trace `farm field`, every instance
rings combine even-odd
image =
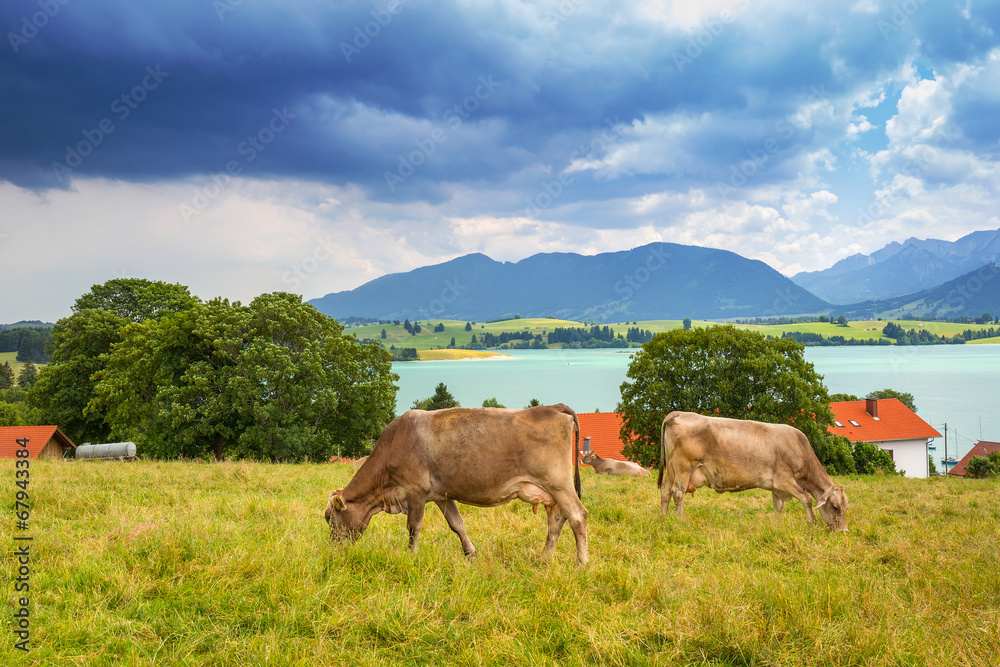
[[[608,478],[583,468],[583,500],[589,511],[590,566],[582,570],[576,565],[572,532],[566,526],[552,561],[540,559],[546,520],[522,502],[484,509],[461,506],[478,557],[468,561],[436,507],[427,507],[419,552],[407,552],[405,516],[378,514],[358,543],[332,544],[322,514],[330,490],[345,485],[355,470],[345,463],[294,466],[247,462],[31,462],[31,653],[15,651],[11,634],[0,646],[0,663],[35,665],[360,665],[440,664],[475,665],[993,665],[1000,650],[1000,511],[998,481],[957,479],[841,478],[850,500],[849,533],[835,535],[805,522],[802,506],[790,503],[781,519],[774,518],[769,494],[759,491],[720,495],[703,491],[686,501],[686,520],[661,516],[655,479]],[[3,580],[14,580],[16,561],[7,555],[0,562]],[[13,522],[4,521],[0,539],[13,545]],[[13,484],[5,484],[9,512],[13,506]],[[4,464],[5,474],[13,481],[13,464]]]
[[[0,366],[4,363],[9,363],[14,373],[15,383],[16,385],[16,379],[24,365],[24,363],[16,360],[17,352],[0,352]],[[44,368],[45,364],[36,364],[36,368],[40,369]]]
[[[495,334],[525,331],[543,336],[556,327],[590,327],[588,323],[544,318],[525,318],[488,323],[476,323],[470,332],[465,330],[466,321],[450,320],[436,320],[421,322],[422,331],[415,335],[408,334],[401,325],[373,325],[345,328],[346,333],[354,333],[357,337],[380,340],[387,349],[391,346],[416,348],[420,360],[471,357],[460,352],[450,356],[428,355],[426,351],[446,348],[454,336],[458,347],[469,344],[473,334],[479,336],[487,332]],[[831,323],[810,322],[779,325],[734,325],[739,328],[757,331],[765,335],[780,337],[785,332],[819,333],[826,337],[842,336],[848,339],[889,339],[881,333],[886,321],[853,321],[844,327]],[[967,329],[978,330],[989,329],[992,325],[961,324],[957,323],[909,321],[895,321],[906,329],[924,329],[938,335],[952,336]],[[629,328],[637,327],[655,334],[683,327],[683,320],[657,320],[607,324],[610,328],[624,336]],[[721,323],[695,319],[691,325],[698,328]],[[984,343],[1000,343],[1000,337],[980,340]],[[444,331],[434,332],[434,327],[439,324],[444,326]],[[381,338],[381,330],[386,330],[386,339]],[[562,344],[553,344],[551,348],[559,348]]]

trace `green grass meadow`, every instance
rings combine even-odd
[[[347,464],[301,465],[170,462],[31,462],[31,528],[14,531],[14,463],[2,465],[4,503],[2,580],[12,583],[18,568],[11,554],[14,535],[31,535],[31,652],[15,651],[13,632],[3,632],[0,659],[2,665],[781,665],[995,665],[1000,648],[1000,481],[958,479],[842,478],[850,499],[849,534],[834,534],[804,521],[804,508],[790,502],[782,519],[774,519],[769,494],[759,491],[720,495],[702,490],[688,499],[685,520],[661,516],[655,479],[608,478],[583,468],[584,503],[589,509],[590,566],[577,568],[572,533],[567,524],[551,561],[541,559],[546,518],[521,502],[484,509],[461,506],[470,536],[480,553],[468,560],[435,506],[428,506],[418,553],[408,553],[405,516],[378,514],[358,543],[332,544],[322,514],[329,491],[346,484],[355,470]],[[14,605],[13,585],[4,583],[5,615],[10,626]]]
[[[5,362],[9,364],[13,370],[16,384],[17,378],[25,363],[16,360],[17,352],[0,352],[0,365],[3,365]],[[36,364],[36,368],[40,369],[44,367],[44,364]]]

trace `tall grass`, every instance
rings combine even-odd
[[[329,491],[347,483],[354,469],[344,464],[288,466],[247,463],[53,462],[32,462],[32,652],[23,656],[8,632],[0,645],[0,664],[75,665],[363,665],[440,664],[473,665],[994,665],[1000,652],[1000,486],[996,481],[959,479],[843,478],[851,503],[849,533],[835,535],[805,521],[802,507],[790,503],[777,521],[765,492],[720,495],[701,491],[686,502],[686,519],[659,516],[659,496],[653,480],[584,476],[584,502],[589,510],[590,566],[579,570],[568,525],[550,562],[540,557],[545,535],[545,516],[520,503],[485,509],[461,507],[479,556],[469,561],[437,509],[429,505],[417,554],[407,552],[405,517],[379,514],[358,543],[332,544],[321,516]],[[5,464],[4,505],[13,514],[13,464]],[[0,564],[5,582],[13,579],[13,559],[6,555]],[[7,553],[14,532],[5,520],[0,537]],[[5,616],[12,613],[12,585],[5,585]]]

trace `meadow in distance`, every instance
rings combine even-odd
[[[442,319],[419,320],[421,331],[414,336],[403,329],[403,323],[352,325],[345,326],[345,333],[353,333],[360,339],[380,340],[387,349],[391,346],[416,348],[420,360],[432,360],[483,357],[491,356],[488,350],[466,350],[446,349],[453,337],[457,348],[470,343],[472,335],[508,333],[526,331],[543,336],[558,327],[566,328],[591,327],[591,323],[553,318],[524,318],[488,322],[476,322],[470,330],[466,330],[466,321]],[[738,328],[758,332],[765,336],[779,337],[785,332],[815,333],[826,337],[841,336],[848,338],[891,341],[882,331],[888,321],[874,320],[848,321],[846,327],[830,322],[798,322],[787,324],[733,324]],[[966,330],[984,331],[996,326],[988,324],[965,324],[956,322],[905,320],[892,320],[904,329],[925,330],[938,336],[953,336]],[[638,328],[655,334],[684,327],[683,320],[652,320],[618,323],[600,324],[624,336],[629,328]],[[969,341],[969,344],[1000,343],[1000,336]],[[721,323],[705,320],[692,320],[691,327],[706,327]],[[443,331],[433,331],[437,325],[443,325]],[[553,343],[550,348],[562,347],[562,343]],[[385,338],[380,338],[383,330],[387,333]]]

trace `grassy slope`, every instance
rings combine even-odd
[[[951,479],[909,480],[898,478],[843,479],[851,502],[850,533],[834,535],[805,523],[802,507],[790,503],[782,520],[772,518],[770,496],[759,491],[720,495],[703,491],[688,500],[686,521],[660,516],[656,481],[600,477],[584,469],[584,501],[589,509],[590,567],[582,572],[575,565],[572,533],[566,526],[552,562],[540,560],[546,521],[521,502],[487,510],[462,506],[469,533],[481,554],[467,561],[437,509],[428,506],[419,553],[407,553],[404,516],[379,514],[357,544],[332,545],[321,517],[328,493],[347,482],[354,470],[345,464],[286,466],[240,463],[32,462],[32,653],[15,652],[11,634],[0,645],[0,664],[117,665],[383,665],[416,664],[525,665],[992,665],[1000,650],[1000,516],[997,481]],[[0,577],[14,580],[14,558],[0,558]],[[13,545],[11,520],[0,527],[2,543]],[[13,484],[4,484],[7,504],[13,505]],[[5,614],[12,613],[9,588]]]
[[[414,336],[405,332],[401,325],[377,325],[347,328],[347,332],[356,334],[360,338],[380,339],[380,330],[385,329],[388,336],[383,340],[384,346],[411,347],[421,351],[447,347],[453,336],[458,346],[469,344],[472,334],[514,332],[527,329],[533,334],[543,334],[556,327],[582,327],[587,325],[580,322],[539,318],[499,321],[491,324],[477,323],[471,332],[465,331],[465,321],[437,320],[421,322],[422,332]],[[820,333],[825,336],[841,336],[858,339],[876,339],[885,338],[881,332],[885,325],[885,321],[854,321],[847,327],[841,327],[831,323],[806,323],[779,325],[736,325],[740,328],[754,330],[766,335],[779,336],[784,332],[794,331]],[[989,329],[991,325],[959,324],[938,322],[896,321],[906,329],[925,329],[935,334],[950,336],[968,329],[978,330]],[[608,325],[617,333],[625,334],[629,328],[636,327],[658,333],[682,327],[682,320],[659,320],[612,324]],[[434,325],[440,322],[445,325],[445,332],[433,333]],[[693,326],[702,327],[717,323],[705,321],[694,321]],[[1000,339],[985,339],[984,342],[1000,342]],[[422,354],[421,359],[428,358]]]
[[[17,378],[25,363],[16,360],[17,352],[0,352],[0,366],[5,362],[9,363],[14,372],[15,378],[15,383],[16,385]],[[44,364],[36,364],[36,368],[40,369],[44,367]]]

